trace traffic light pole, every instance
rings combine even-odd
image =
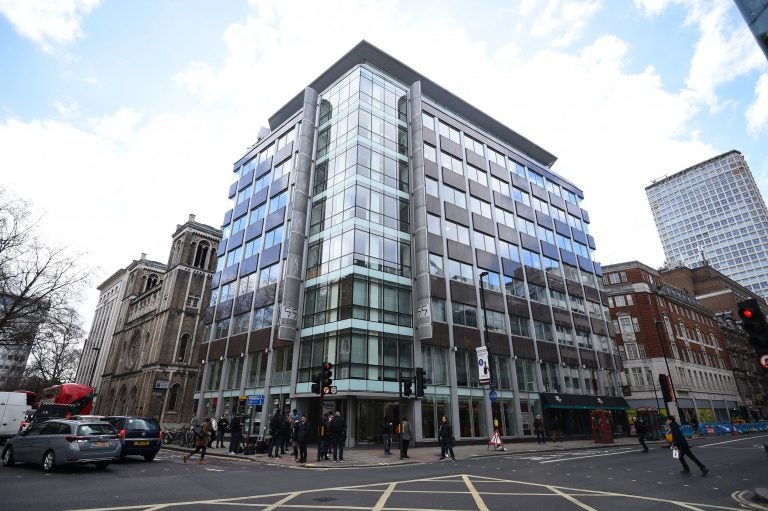
[[[400,431],[399,440],[400,460],[404,459],[404,450],[403,435],[404,431],[403,420],[404,409],[403,400],[403,387],[404,383],[402,375],[402,369],[398,369],[398,381],[399,395],[398,399],[399,415],[399,429]]]
[[[324,439],[324,430],[325,426],[324,421],[324,410],[322,405],[323,399],[321,380],[322,380],[321,376],[318,376],[317,381],[320,388],[320,405],[319,409],[320,418],[317,429],[318,433],[318,444],[316,461],[321,461],[322,446]]]

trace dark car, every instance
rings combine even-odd
[[[111,424],[101,421],[52,419],[45,422],[37,423],[10,439],[2,451],[2,465],[11,466],[18,462],[40,463],[46,472],[50,472],[57,466],[69,464],[85,464],[92,463],[101,469],[105,468],[113,461],[119,458],[121,448],[115,430]]]
[[[120,456],[122,458],[129,455],[138,455],[143,456],[146,461],[152,461],[160,449],[162,444],[162,436],[161,429],[158,422],[155,418],[148,417],[126,416],[114,416],[110,417],[104,417],[105,421],[113,425],[118,432],[118,437],[122,445]]]

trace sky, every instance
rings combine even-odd
[[[194,213],[198,221],[219,227],[227,208],[233,165],[256,140],[258,131],[276,111],[363,38],[559,157],[551,170],[582,188],[597,246],[596,259],[604,265],[635,259],[656,268],[665,262],[644,189],[653,181],[735,148],[744,154],[764,196],[768,189],[768,63],[731,0],[651,0],[353,1],[53,0],[0,0],[0,184],[43,216],[40,227],[44,239],[82,255],[83,264],[94,269],[92,284],[78,308],[89,330],[98,297],[97,285],[144,253],[151,259],[166,262],[174,229]]]

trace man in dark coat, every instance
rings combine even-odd
[[[330,431],[333,444],[333,462],[343,462],[344,445],[346,441],[347,432],[346,429],[346,423],[339,411],[336,411],[330,425]]]
[[[679,460],[683,467],[682,473],[686,474],[690,473],[690,469],[685,460],[685,456],[687,456],[696,463],[704,476],[708,474],[709,470],[705,465],[700,462],[692,452],[688,443],[674,417],[670,416],[667,421],[671,431],[673,448],[677,448],[679,455]]]
[[[645,440],[647,433],[647,428],[645,422],[642,418],[636,417],[634,419],[635,423],[635,427],[639,442],[643,449],[642,453],[648,453],[649,450],[645,442]]]
[[[280,458],[280,449],[282,445],[283,419],[278,409],[276,410],[270,421],[271,442],[268,457]],[[274,457],[273,454],[273,449],[274,451]]]
[[[452,426],[446,416],[443,416],[439,431],[439,439],[441,447],[441,454],[440,458],[441,460],[445,459],[449,453],[452,460],[456,461],[453,449],[453,441],[454,439]]]
[[[296,433],[299,455],[299,463],[307,463],[307,442],[309,437],[310,429],[306,416],[302,416],[296,427]]]
[[[235,417],[234,417],[229,427],[231,434],[229,452],[230,456],[238,453],[242,431],[242,418],[239,414]]]
[[[229,432],[229,424],[228,417],[226,414],[220,418],[218,422],[218,432],[217,438],[216,447],[224,448],[225,437],[225,433]]]

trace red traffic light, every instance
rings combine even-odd
[[[329,370],[333,368],[333,364],[329,362],[325,362],[323,366],[323,369]]]
[[[743,317],[747,319],[751,319],[753,317],[753,313],[751,309],[744,309],[740,312]]]

